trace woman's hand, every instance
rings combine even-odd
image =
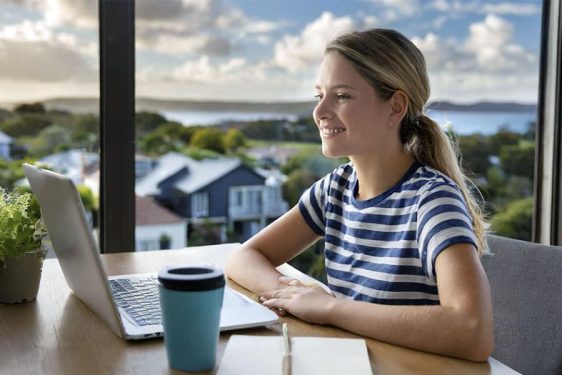
[[[283,316],[286,312],[311,323],[326,324],[328,315],[330,309],[336,301],[335,297],[323,290],[320,286],[314,285],[306,285],[295,279],[289,278],[285,276],[280,276],[279,280],[285,287],[281,289],[265,292],[260,296],[260,301],[267,307]]]

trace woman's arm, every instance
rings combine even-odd
[[[466,244],[457,244],[446,249],[436,259],[437,282],[441,304],[436,306],[400,306],[384,305],[336,298],[324,293],[321,289],[306,287],[299,283],[293,283],[281,290],[263,293],[264,305],[274,308],[281,308],[296,316],[312,322],[334,325],[364,336],[415,349],[477,361],[486,360],[492,352],[493,344],[493,319],[489,284],[474,248]]]
[[[293,258],[320,238],[312,231],[301,215],[297,205],[288,212],[265,228],[234,251],[227,261],[225,271],[228,276],[241,285],[259,295],[264,291],[282,288],[283,284],[279,280],[280,273],[274,268]]]

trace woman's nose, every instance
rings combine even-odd
[[[326,98],[323,98],[318,101],[315,107],[313,112],[313,116],[317,124],[318,124],[323,120],[329,118],[331,115],[331,111],[327,102]]]

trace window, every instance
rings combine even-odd
[[[206,192],[198,192],[193,194],[191,198],[192,208],[192,217],[205,217],[209,215],[209,194]]]
[[[0,5],[0,100],[0,188],[28,190],[22,167],[24,160],[31,163],[38,162],[55,171],[71,177],[77,185],[90,223],[98,229],[99,171],[99,75],[98,10],[97,1],[84,2],[79,8],[71,2],[59,1],[55,7],[52,2],[37,1],[2,1]]]

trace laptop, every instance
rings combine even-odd
[[[38,199],[43,219],[65,278],[72,291],[120,337],[129,340],[137,340],[163,336],[156,270],[151,274],[122,275],[108,278],[102,263],[99,250],[87,221],[84,209],[79,194],[73,181],[65,176],[24,163],[24,170],[34,195]],[[262,305],[231,289],[226,286],[221,314],[220,328],[222,331],[262,326],[272,324],[278,321],[277,315]]]

